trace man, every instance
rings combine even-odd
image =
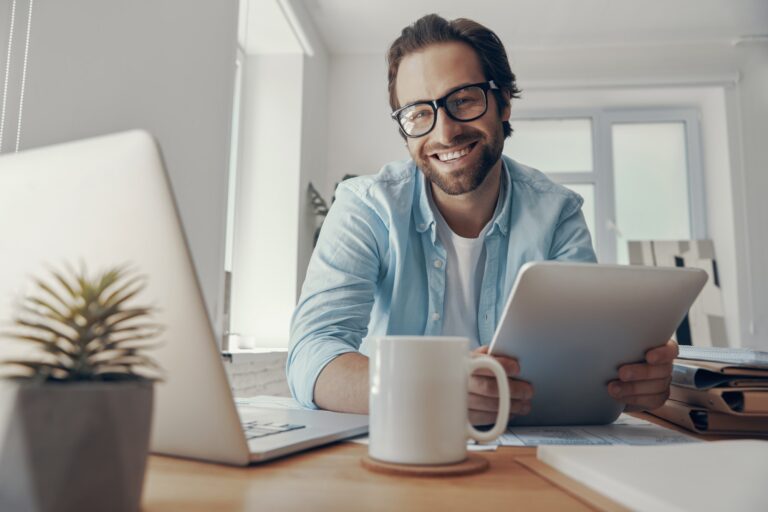
[[[413,160],[387,164],[378,174],[345,181],[339,187],[312,258],[292,324],[287,373],[293,396],[305,406],[348,412],[368,413],[368,340],[381,335],[459,335],[473,339],[475,353],[485,353],[520,266],[531,260],[597,261],[581,209],[582,198],[547,179],[542,173],[502,156],[504,138],[510,135],[510,101],[519,94],[503,45],[494,33],[469,19],[448,20],[429,14],[405,29],[389,50],[389,92],[392,114]],[[660,407],[668,396],[672,362],[678,350],[672,341],[648,352],[645,363],[622,366],[618,380],[610,383],[609,394],[626,404],[628,411]],[[469,417],[474,424],[494,423],[497,409],[497,390],[493,377],[477,373],[470,378]],[[520,371],[516,360],[497,356],[509,375],[512,416],[529,413],[533,386],[514,378]]]

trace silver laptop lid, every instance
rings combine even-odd
[[[169,184],[156,143],[149,134],[139,131],[122,133],[0,156],[0,323],[7,325],[13,314],[13,302],[30,290],[31,277],[46,275],[46,265],[61,269],[63,264],[85,262],[90,273],[130,262],[148,277],[148,285],[137,301],[158,306],[157,321],[166,326],[162,346],[150,353],[165,370],[165,382],[157,384],[151,446],[153,452],[234,464],[248,464],[248,449],[199,288]],[[6,357],[13,346],[3,342],[0,346],[0,357]]]

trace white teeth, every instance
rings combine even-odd
[[[444,153],[438,153],[437,156],[443,162],[456,159],[461,157],[469,153],[470,147],[468,146],[461,150]]]

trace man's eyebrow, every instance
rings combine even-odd
[[[403,107],[419,103],[430,103],[435,100],[446,96],[452,93],[469,85],[475,84],[476,82],[469,81],[453,87],[449,89],[443,94],[437,98],[423,99],[419,99],[403,103]]]

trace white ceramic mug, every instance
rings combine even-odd
[[[469,339],[456,337],[391,336],[380,338],[374,341],[369,364],[370,384],[369,407],[370,414],[369,439],[369,454],[371,458],[392,463],[433,465],[458,463],[466,459],[466,442],[469,437],[481,442],[493,441],[506,430],[510,402],[507,375],[499,362],[486,355],[472,357],[469,351]],[[496,376],[499,392],[499,410],[494,427],[489,431],[482,432],[474,428],[468,421],[468,381],[471,374],[479,368],[488,368]]]

